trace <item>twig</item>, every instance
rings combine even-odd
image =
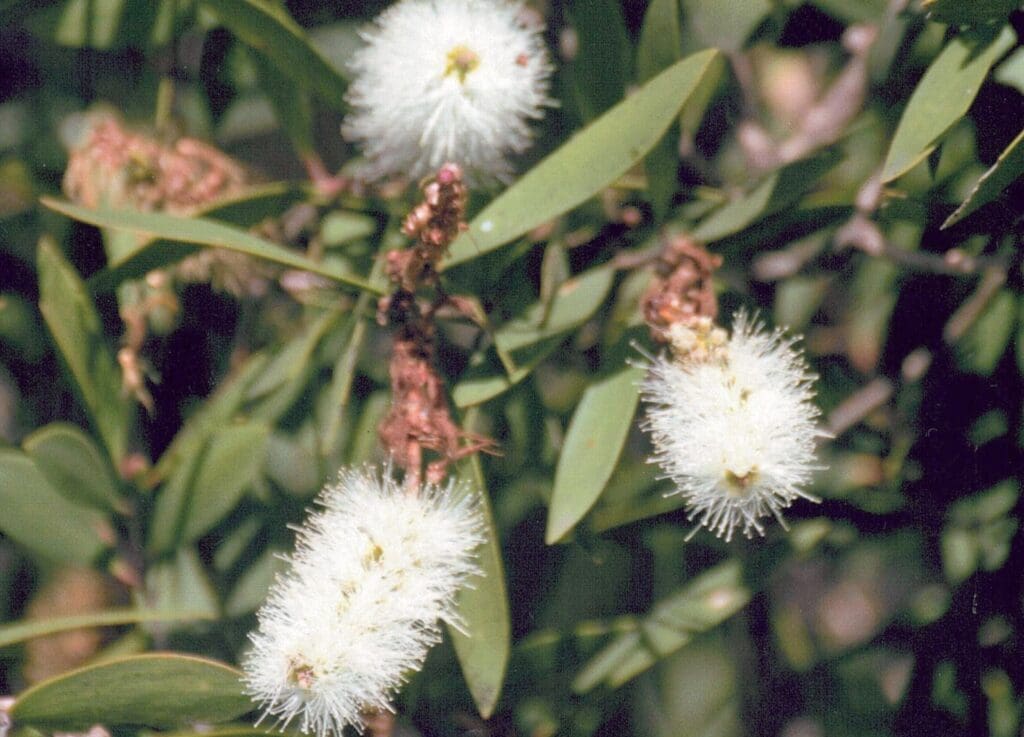
[[[1006,282],[1007,276],[1005,267],[990,267],[985,270],[982,278],[975,291],[954,313],[947,322],[943,330],[943,339],[948,344],[953,344],[959,340],[979,318],[990,302]]]
[[[858,423],[871,413],[889,401],[894,392],[893,382],[883,377],[877,377],[851,395],[830,413],[826,424],[829,433],[834,437],[840,435]]]

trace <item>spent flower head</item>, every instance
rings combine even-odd
[[[817,438],[823,435],[815,423],[820,413],[813,401],[813,376],[794,342],[780,331],[768,332],[741,311],[735,315],[731,336],[704,317],[687,325],[675,324],[666,333],[672,352],[652,359],[641,392],[648,406],[646,426],[651,433],[655,450],[652,461],[657,462],[685,500],[690,517],[728,541],[738,526],[748,536],[764,533],[763,518],[771,514],[785,527],[781,512],[799,498],[819,501],[804,489],[816,467],[815,448]]]
[[[346,96],[353,109],[342,128],[345,137],[360,144],[370,163],[367,173],[372,179],[397,174],[420,178],[447,162],[458,163],[474,181],[507,180],[512,172],[506,156],[526,150],[531,140],[530,120],[543,117],[543,107],[553,104],[547,93],[552,68],[538,25],[530,21],[522,0],[403,0],[382,13],[373,26],[362,34],[367,44],[355,54],[351,65],[355,76]]]
[[[456,592],[478,571],[474,551],[482,540],[483,528],[476,496],[455,482],[421,487],[416,495],[405,492],[387,470],[382,476],[366,470],[343,470],[337,483],[326,488],[319,498],[322,509],[312,515],[298,533],[295,553],[289,558],[290,568],[275,581],[267,600],[258,613],[258,627],[250,636],[252,647],[243,662],[247,693],[262,706],[264,717],[274,717],[283,727],[294,722],[301,731],[322,737],[340,733],[346,725],[363,726],[366,713],[390,709],[390,698],[411,672],[419,669],[430,647],[440,640],[440,621],[461,627],[455,607]]]

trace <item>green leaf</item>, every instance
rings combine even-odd
[[[966,2],[962,0],[923,0],[922,4],[931,19],[939,22],[960,25],[973,25],[1006,19],[1009,14],[1020,5],[1020,0],[970,0]]]
[[[956,344],[955,349],[960,366],[966,371],[987,377],[992,374],[1007,348],[1016,323],[1017,303],[1013,292],[1008,289],[1002,289],[997,293],[971,328]]]
[[[714,49],[692,55],[667,69],[585,128],[528,172],[486,207],[470,224],[469,230],[458,238],[453,245],[446,266],[452,266],[491,251],[551,219],[575,207],[612,183],[643,157],[662,137],[717,55]]]
[[[217,723],[229,720],[253,709],[252,701],[242,692],[241,673],[222,663],[198,657],[167,653],[156,653],[129,657],[79,669],[39,683],[21,694],[8,711],[18,724],[45,729],[65,731],[85,730],[97,723],[110,727],[121,725],[137,725],[165,728],[180,726],[195,722]]]
[[[53,487],[73,502],[106,511],[126,512],[126,508],[113,472],[107,460],[89,437],[76,426],[64,423],[53,423],[36,430],[23,441],[23,448]]]
[[[183,542],[189,542],[200,537],[236,507],[243,494],[257,479],[262,469],[270,428],[263,423],[251,422],[226,427],[213,435],[200,463],[192,484],[191,501],[183,528]]]
[[[557,289],[554,298],[548,307],[539,302],[532,305],[520,316],[503,324],[494,331],[494,340],[498,349],[510,354],[572,330],[590,318],[603,302],[611,287],[615,274],[614,268],[601,266],[590,270],[561,284]]]
[[[516,366],[509,374],[505,368],[485,363],[467,370],[452,391],[453,400],[458,407],[463,408],[477,405],[499,395],[524,379],[559,345],[566,334],[590,318],[602,304],[614,280],[615,272],[611,267],[597,267],[559,285],[550,303],[537,302],[529,306],[522,315],[507,322],[493,332],[496,348],[507,356],[514,356]]]
[[[232,589],[224,604],[224,612],[227,617],[240,617],[250,614],[265,600],[276,575],[284,571],[287,565],[281,557],[282,550],[271,548],[263,552],[260,557],[247,566]]]
[[[464,623],[464,634],[452,627],[448,629],[467,684],[482,717],[486,719],[492,715],[501,693],[511,651],[511,623],[500,544],[486,488],[486,483],[478,456],[474,455],[458,467],[460,476],[469,480],[479,497],[486,524],[486,541],[479,550],[479,563],[483,576],[475,578],[459,592],[456,604],[457,612]],[[475,416],[472,411],[466,415],[464,427],[473,428]]]
[[[637,50],[637,76],[640,82],[645,82],[680,59],[682,54],[682,43],[680,31],[679,0],[652,0],[645,13]]]
[[[585,391],[571,421],[558,462],[548,515],[545,539],[548,545],[559,541],[577,524],[596,502],[612,474],[631,426],[639,397],[638,384],[644,374],[643,368],[627,366],[607,377],[590,385]]]
[[[682,45],[679,22],[679,0],[652,0],[645,14],[637,51],[637,77],[642,84],[681,59]],[[678,186],[678,130],[674,125],[645,158],[644,167],[647,178],[649,196],[656,216],[660,219],[665,214]]]
[[[528,377],[538,365],[562,343],[562,336],[533,345],[528,349],[517,354],[516,358],[517,366],[512,373],[506,373],[503,367],[497,364],[483,364],[469,368],[461,377],[452,390],[452,399],[459,408],[473,407],[502,394]]]
[[[39,307],[82,400],[113,462],[118,463],[123,455],[129,407],[122,393],[120,372],[105,342],[99,317],[78,274],[66,260],[52,240],[43,237],[38,245]]]
[[[995,164],[982,175],[966,199],[942,224],[942,229],[948,228],[997,198],[1002,194],[1005,188],[1024,174],[1024,131],[1023,129],[1001,154]]]
[[[382,290],[354,276],[311,260],[299,254],[246,232],[217,221],[199,217],[188,218],[159,213],[148,213],[119,210],[95,210],[81,207],[43,196],[40,201],[46,206],[71,218],[103,228],[123,229],[162,239],[164,248],[172,243],[179,243],[178,259],[196,251],[195,247],[179,246],[189,244],[222,248],[272,262],[284,266],[311,272],[349,286],[381,295]],[[137,259],[145,261],[145,250],[156,245],[161,241],[150,241],[145,247],[133,251],[126,260],[110,265],[125,266]]]
[[[146,589],[154,595],[153,607],[160,609],[182,608],[201,613],[211,619],[218,617],[218,597],[210,581],[205,568],[196,551],[189,547],[180,547],[172,558],[155,562],[148,567],[146,573]]]
[[[324,246],[329,248],[343,245],[352,241],[371,236],[377,231],[378,223],[373,217],[362,213],[343,210],[336,210],[327,214],[321,222],[320,237]]]
[[[344,97],[348,81],[338,70],[331,66],[310,42],[303,30],[287,13],[282,6],[275,6],[259,0],[203,0],[203,5],[215,13],[222,23],[244,42],[267,57],[284,74],[289,75],[296,84],[313,92],[337,110],[345,112],[347,108]]]
[[[682,0],[686,18],[686,25],[700,41],[702,45],[717,47],[725,51],[734,52],[742,48],[746,40],[773,8],[768,0],[747,0],[735,3],[724,3],[719,0]]]
[[[576,30],[579,44],[577,53],[572,63],[573,77],[580,94],[580,107],[584,118],[589,121],[622,99],[629,74],[629,63],[632,52],[620,5],[616,0],[573,0],[570,15]]]
[[[165,611],[138,609],[117,609],[72,616],[25,620],[0,626],[0,648],[35,638],[84,628],[113,626],[149,622],[191,621],[212,618],[211,614],[207,612],[177,611]]]
[[[102,536],[112,534],[104,516],[73,503],[53,488],[31,458],[19,451],[0,448],[0,531],[41,558],[88,565],[106,548]]]
[[[707,244],[740,232],[755,222],[781,211],[801,198],[815,183],[822,176],[834,166],[838,159],[834,152],[827,152],[820,155],[793,163],[771,173],[751,191],[713,211],[694,228],[693,236]]]
[[[296,85],[291,77],[277,67],[263,54],[255,51],[254,58],[255,64],[259,71],[261,88],[270,99],[278,120],[287,133],[290,140],[299,156],[304,158],[315,153],[313,126],[313,109],[306,90]]]
[[[602,684],[612,689],[619,687],[690,642],[695,635],[711,629],[741,610],[750,599],[752,592],[743,579],[741,566],[738,560],[729,560],[714,567],[694,579],[674,594],[659,602],[636,626],[634,630],[618,636],[587,663],[571,684],[574,692],[584,694]]]
[[[254,483],[262,469],[270,427],[260,422],[246,422],[223,427],[212,434],[198,459],[193,463],[182,464],[172,476],[158,498],[153,518],[153,535],[150,548],[155,554],[165,553],[175,546],[193,541],[207,532],[237,505],[245,491]]]
[[[904,174],[921,162],[933,151],[938,141],[969,109],[992,65],[1015,44],[1016,36],[1011,26],[1005,26],[996,34],[988,30],[960,34],[949,42],[928,69],[911,96],[898,125],[883,168],[882,181],[889,182]]]
[[[250,384],[259,376],[268,362],[268,357],[263,353],[253,355],[234,373],[221,382],[214,394],[206,399],[187,420],[144,481],[149,488],[170,476],[183,463],[195,462],[211,434],[228,423],[235,415],[243,403]]]

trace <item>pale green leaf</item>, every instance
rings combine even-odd
[[[585,128],[528,172],[486,207],[470,224],[469,230],[457,239],[453,245],[446,266],[464,262],[491,251],[549,220],[579,205],[612,183],[643,157],[664,134],[698,84],[717,54],[716,50],[706,50],[686,58],[667,69]]]
[[[122,393],[120,372],[106,343],[99,317],[79,276],[50,239],[44,237],[39,243],[37,256],[39,277],[40,309],[83,402],[113,462],[118,464],[124,452],[129,410],[128,404]]]
[[[106,546],[103,537],[112,533],[104,517],[95,511],[75,504],[55,490],[30,457],[19,451],[0,448],[0,531],[42,559],[82,564],[92,563]]]
[[[239,229],[220,222],[200,217],[182,217],[161,213],[146,213],[133,211],[95,210],[44,197],[42,204],[71,218],[104,228],[124,229],[172,242],[222,248],[288,267],[310,272],[358,289],[381,295],[381,289],[371,285],[358,277],[311,260],[300,254]],[[186,246],[180,251],[179,258],[196,251]],[[142,258],[142,251],[133,251],[131,259]],[[150,246],[157,242],[151,241]]]
[[[23,441],[23,448],[54,488],[73,502],[106,511],[124,512],[126,507],[110,464],[90,438],[76,426],[64,423],[53,423],[36,430]]]
[[[593,383],[586,389],[569,425],[556,470],[545,535],[546,543],[552,544],[562,539],[590,509],[600,496],[613,472],[632,423],[639,396],[638,385],[644,373],[642,368],[626,366],[613,374]]]
[[[976,32],[962,33],[948,42],[939,55],[932,63],[915,89],[899,122],[883,168],[882,181],[889,182],[904,174],[921,162],[933,151],[939,140],[969,109],[992,65],[1015,44],[1016,35],[1011,27],[1005,26],[996,34],[987,29]]]
[[[82,731],[96,724],[112,727],[120,725],[136,725],[167,728],[197,722],[216,723],[234,718],[254,708],[251,700],[242,691],[241,673],[225,664],[199,657],[168,653],[156,653],[129,657],[79,669],[42,682],[21,693],[8,712],[17,723],[49,730]]]

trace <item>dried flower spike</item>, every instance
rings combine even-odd
[[[369,471],[347,470],[319,496],[322,507],[300,530],[289,570],[277,578],[266,602],[258,612],[258,627],[250,636],[253,647],[244,660],[246,690],[263,709],[264,717],[275,718],[282,727],[294,722],[303,732],[320,736],[340,735],[346,725],[362,726],[367,713],[390,711],[390,698],[412,671],[419,670],[430,647],[440,639],[440,620],[460,627],[454,597],[469,577],[478,573],[474,551],[482,540],[483,524],[475,496],[452,480],[443,486],[425,485],[410,495],[391,477],[389,468],[382,476]]]
[[[528,12],[520,0],[403,0],[383,13],[363,36],[368,44],[356,53],[352,65],[355,76],[347,95],[353,110],[342,128],[345,137],[360,144],[370,164],[367,174],[373,179],[400,173],[418,179],[449,161],[461,165],[473,181],[508,180],[512,170],[505,156],[524,151],[531,142],[530,120],[542,118],[544,107],[553,104],[547,94],[552,68],[538,26],[527,21]]]
[[[649,406],[646,423],[656,449],[652,461],[657,462],[685,500],[690,517],[728,541],[737,527],[747,536],[764,533],[763,518],[771,514],[785,527],[781,512],[797,499],[819,500],[804,490],[815,469],[815,440],[823,435],[815,423],[820,412],[813,402],[813,377],[793,340],[778,331],[768,333],[741,311],[735,316],[731,337],[708,318],[672,325],[666,334],[673,355],[653,358],[641,391]]]

